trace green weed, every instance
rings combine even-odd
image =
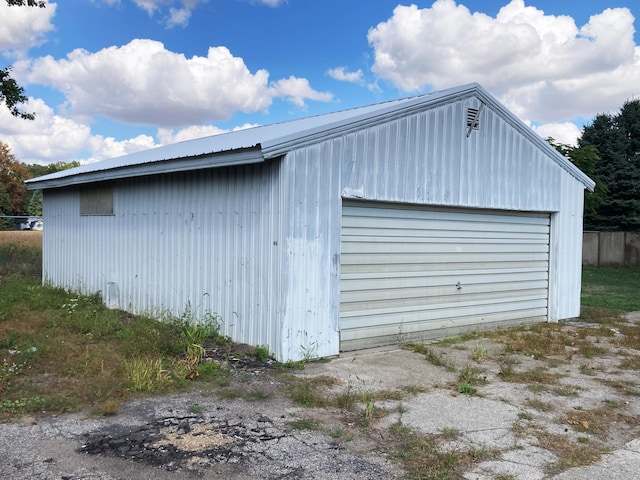
[[[267,346],[263,345],[258,345],[255,349],[255,355],[258,360],[259,361],[263,363],[267,362],[269,358],[269,350]]]

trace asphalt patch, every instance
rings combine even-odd
[[[130,429],[107,429],[85,435],[85,440],[78,451],[85,454],[114,456],[165,468],[170,471],[180,470],[189,464],[238,463],[249,454],[247,448],[250,444],[253,451],[256,444],[267,444],[281,439],[285,434],[273,428],[271,419],[263,415],[255,421],[244,422],[240,419],[231,421],[226,419],[208,419],[194,415],[161,418],[147,424]]]

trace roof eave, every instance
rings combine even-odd
[[[128,166],[124,166],[110,169],[100,170],[61,177],[48,179],[43,177],[32,179],[25,182],[29,190],[56,188],[135,177],[205,169],[261,163],[265,160],[259,145],[252,148],[169,159]]]

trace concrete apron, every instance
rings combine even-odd
[[[471,480],[488,480],[500,475],[511,476],[520,480],[539,480],[549,478],[561,480],[604,479],[611,480],[637,478],[640,474],[640,439],[633,440],[620,449],[602,457],[601,461],[591,466],[574,468],[552,477],[545,473],[545,467],[558,460],[552,452],[538,446],[535,438],[531,436],[520,438],[514,434],[513,426],[525,408],[516,406],[509,400],[505,400],[499,389],[493,391],[490,398],[458,394],[452,386],[457,380],[457,374],[442,368],[434,368],[425,361],[422,355],[394,346],[346,353],[328,363],[309,364],[301,376],[328,375],[342,380],[342,385],[336,388],[336,392],[345,385],[364,391],[389,390],[400,390],[412,386],[424,386],[426,391],[398,402],[387,402],[384,406],[390,414],[376,422],[376,428],[387,428],[399,422],[415,430],[429,434],[440,434],[444,431],[456,432],[455,440],[443,440],[439,447],[445,449],[498,449],[502,451],[497,459],[483,462],[464,474],[464,478]],[[629,321],[640,321],[640,312],[629,315]]]

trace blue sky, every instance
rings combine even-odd
[[[177,141],[338,110],[478,82],[542,136],[551,136],[564,143],[574,142],[583,124],[600,112],[616,112],[626,100],[640,97],[639,0],[444,0],[400,3],[396,0],[69,0],[48,3],[47,9],[10,8],[0,1],[0,66],[13,65],[13,73],[31,99],[25,109],[38,115],[33,122],[16,119],[0,108],[0,141],[9,145],[17,158],[27,164],[77,160],[91,162]]]

